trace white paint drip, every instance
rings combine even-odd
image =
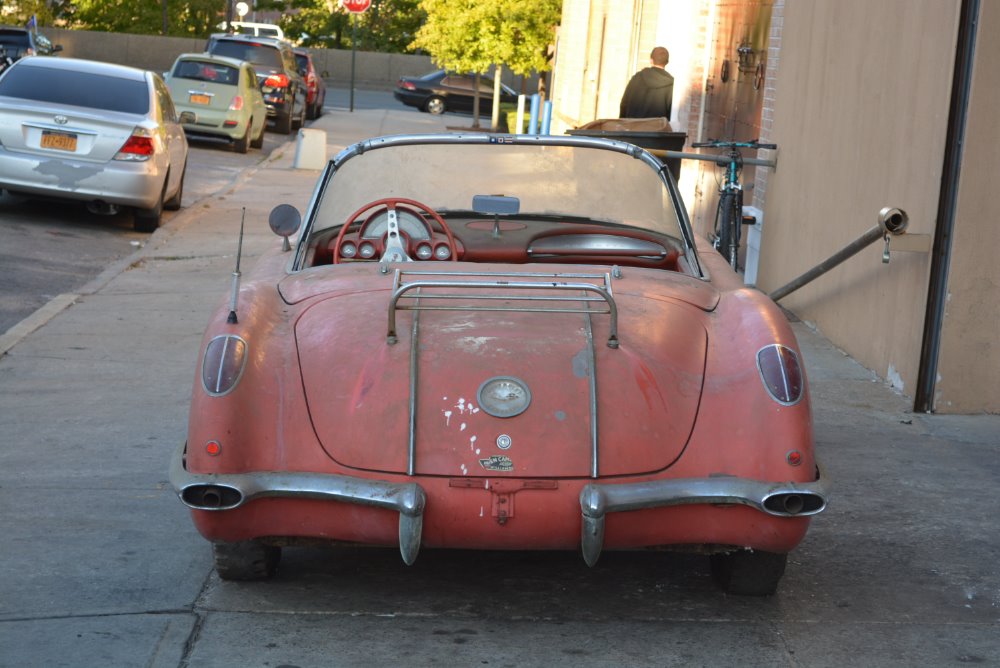
[[[447,410],[443,410],[445,411],[442,411],[446,419],[446,426],[450,426],[450,418],[452,414],[452,412]]]
[[[475,451],[475,453],[477,456],[480,455],[481,450],[478,448],[476,448]]]
[[[465,464],[461,464],[460,468],[462,472],[463,475],[467,475],[468,474],[468,470]]]
[[[484,508],[485,507],[481,506],[480,511],[480,517],[484,517]]]
[[[465,430],[467,426],[466,423],[462,422],[460,426],[460,431],[464,431]]]
[[[479,451],[475,449],[475,443],[477,439],[477,436],[472,436],[470,439],[470,451],[475,451],[477,455]]]

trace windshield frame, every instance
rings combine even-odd
[[[314,191],[299,231],[297,244],[289,269],[292,273],[304,269],[314,225],[330,182],[346,162],[367,152],[397,146],[456,144],[476,145],[509,144],[576,147],[606,150],[625,154],[642,162],[652,170],[662,184],[674,209],[685,253],[698,279],[709,280],[709,276],[698,255],[692,227],[675,181],[667,165],[640,147],[621,141],[599,138],[554,135],[503,135],[483,133],[450,133],[446,134],[409,134],[375,137],[348,146],[329,161]]]

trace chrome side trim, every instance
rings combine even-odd
[[[581,546],[585,562],[591,567],[596,563],[603,549],[606,513],[679,505],[702,504],[730,504],[745,505],[772,516],[794,517],[815,515],[825,509],[828,495],[827,483],[817,471],[817,481],[808,483],[782,482],[767,482],[735,477],[718,477],[663,480],[618,484],[588,484],[581,490],[580,499],[582,515]],[[793,495],[812,500],[807,509],[797,513],[782,512],[771,509],[765,504],[771,497]]]
[[[238,474],[193,474],[186,471],[185,460],[186,444],[182,444],[175,452],[171,462],[169,479],[179,497],[189,507],[210,512],[229,510],[239,507],[254,499],[271,497],[315,499],[388,509],[399,513],[399,543],[401,556],[408,566],[416,560],[421,543],[423,512],[426,505],[426,495],[421,486],[415,483],[396,483],[331,474],[292,472],[265,472]],[[239,499],[230,505],[217,508],[202,508],[188,503],[184,497],[185,490],[199,486],[211,486],[227,488],[239,494]]]

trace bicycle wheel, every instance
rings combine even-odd
[[[718,236],[719,240],[718,247],[719,251],[735,271],[738,269],[739,226],[741,222],[740,200],[739,193],[729,191],[723,193],[720,197],[718,213],[719,223]]]

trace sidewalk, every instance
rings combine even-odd
[[[807,326],[795,323],[810,378],[818,452],[833,486],[832,501],[792,560],[778,597],[766,600],[730,600],[708,587],[673,583],[668,592],[609,588],[593,605],[617,611],[618,620],[604,624],[561,602],[575,587],[563,586],[540,602],[531,591],[466,582],[454,592],[442,574],[440,600],[431,605],[416,598],[398,619],[355,583],[289,579],[255,588],[224,587],[211,575],[209,551],[167,482],[168,458],[184,433],[199,344],[210,312],[228,296],[242,209],[247,207],[243,267],[247,272],[263,250],[281,242],[267,227],[267,214],[278,203],[289,203],[304,211],[319,171],[293,169],[294,140],[245,174],[225,193],[182,211],[133,255],[45,313],[37,329],[20,335],[0,361],[0,564],[0,666],[111,666],[254,665],[288,663],[303,665],[368,665],[372,658],[357,642],[388,643],[417,664],[479,665],[485,657],[527,665],[548,656],[577,665],[609,665],[612,646],[628,646],[627,663],[666,665],[670,648],[685,642],[685,662],[712,665],[740,657],[744,665],[932,665],[1000,662],[1000,523],[995,495],[1000,478],[1000,416],[912,415],[909,403]],[[310,127],[327,131],[327,157],[356,140],[381,134],[442,131],[456,120],[408,111],[329,112]],[[480,634],[474,644],[434,645],[438,627],[452,625]],[[588,655],[559,654],[554,643],[588,648],[596,629],[608,633],[609,645]],[[410,571],[392,570],[385,587],[404,591]]]

